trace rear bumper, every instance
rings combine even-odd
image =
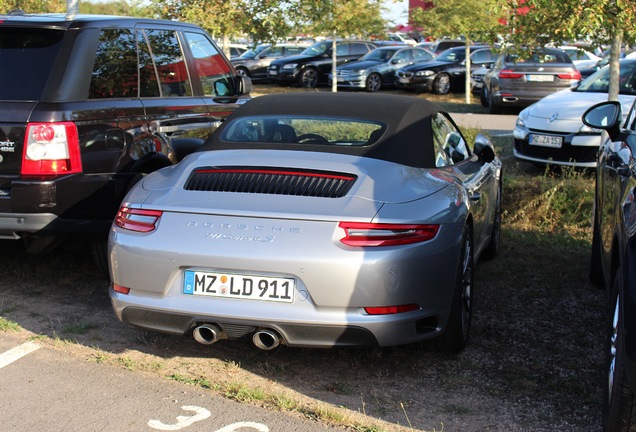
[[[7,192],[0,197],[0,239],[17,239],[25,237],[42,237],[46,236],[65,237],[99,237],[106,238],[108,230],[120,203],[127,177],[123,175],[117,179],[112,176],[78,174],[46,179],[21,179],[12,181]]]

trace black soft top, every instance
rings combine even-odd
[[[379,159],[419,168],[435,168],[431,121],[432,115],[439,112],[446,113],[440,106],[432,102],[414,97],[382,94],[323,92],[303,92],[278,94],[255,97],[236,110],[210,138],[200,151],[231,149],[273,149],[324,152],[354,155]],[[230,142],[221,140],[223,132],[235,120],[245,117],[270,116],[290,116],[297,116],[353,119],[381,123],[385,125],[381,137],[370,144],[359,146],[338,146],[318,144],[296,143]]]

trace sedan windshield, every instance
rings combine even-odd
[[[588,92],[609,93],[610,73],[609,65],[604,67],[583,81],[576,90],[580,92]],[[632,61],[628,62],[621,62],[620,66],[619,85],[619,94],[630,95],[636,95],[636,61]]]
[[[312,45],[305,49],[301,54],[302,55],[315,56],[324,54],[327,50],[332,44],[332,42],[328,41],[324,41],[326,42],[319,42]]]
[[[393,49],[386,49],[380,48],[382,49],[376,49],[363,56],[359,61],[374,61],[385,62],[389,61],[394,54],[397,50]]]

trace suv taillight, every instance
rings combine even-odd
[[[26,175],[52,175],[78,173],[82,171],[78,133],[76,125],[71,122],[60,122],[58,123],[28,123],[26,130],[21,174]]]

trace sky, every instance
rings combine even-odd
[[[402,24],[406,26],[408,18],[407,14],[408,4],[408,0],[383,0],[385,7],[389,10],[389,14],[385,18],[391,21],[396,25]]]

